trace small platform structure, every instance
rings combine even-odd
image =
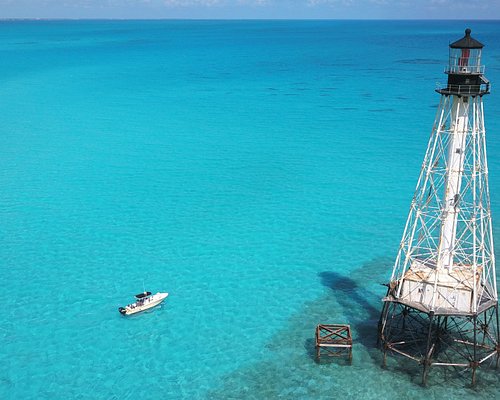
[[[335,357],[347,356],[350,362],[352,360],[352,338],[350,326],[342,324],[319,324],[316,329],[316,359],[319,361],[322,354],[326,356]]]

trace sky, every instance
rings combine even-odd
[[[139,19],[162,18],[225,19],[348,19],[500,19],[500,0],[0,0],[0,19],[15,18],[96,18]]]

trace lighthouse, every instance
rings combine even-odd
[[[379,322],[379,340],[386,365],[388,354],[415,361],[422,366],[422,380],[425,385],[430,370],[435,367],[450,367],[471,372],[472,384],[476,382],[477,368],[492,364],[498,366],[500,349],[498,302],[489,190],[483,98],[491,90],[481,60],[483,44],[471,37],[471,29],[465,29],[465,36],[449,45],[449,62],[446,68],[447,84],[435,90],[440,94],[440,101],[397,256],[392,271]]]

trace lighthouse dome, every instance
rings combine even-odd
[[[484,45],[475,39],[470,36],[471,32],[471,29],[467,28],[465,31],[465,36],[459,40],[454,42],[450,44],[450,48],[472,49],[481,49],[485,46]]]

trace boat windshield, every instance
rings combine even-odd
[[[136,295],[134,296],[138,299],[143,299],[151,295],[151,292],[147,291],[149,292],[144,292]]]

